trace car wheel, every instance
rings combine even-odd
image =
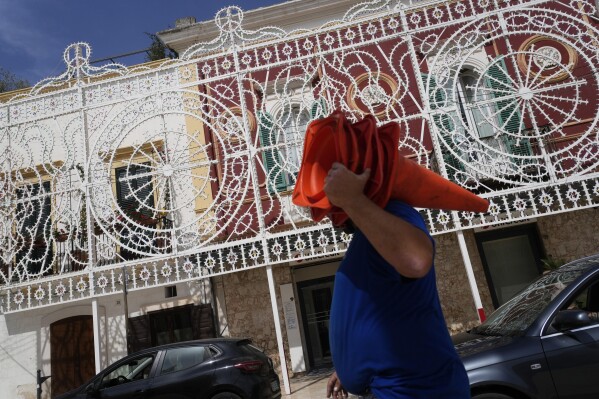
[[[241,397],[233,393],[227,392],[221,392],[211,398],[212,399],[241,399]]]
[[[483,393],[472,396],[472,399],[514,399],[513,397],[505,394],[499,393]]]

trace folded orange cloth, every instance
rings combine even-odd
[[[383,208],[390,198],[398,199],[414,207],[479,212],[485,212],[489,205],[488,201],[399,154],[398,147],[400,132],[398,123],[392,122],[377,128],[375,119],[371,114],[355,124],[350,123],[341,111],[335,111],[328,117],[314,121],[307,127],[302,162],[293,193],[292,200],[298,206],[310,207],[313,220],[320,221],[326,216],[330,217],[335,226],[343,226],[349,217],[343,210],[331,204],[323,190],[325,177],[334,162],[340,162],[353,172],[359,174],[368,168],[372,171],[364,191],[367,197]]]

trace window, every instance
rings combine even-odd
[[[130,360],[125,363],[119,365],[105,374],[102,379],[100,385],[100,389],[103,389],[123,384],[133,381],[146,379],[149,377],[155,354],[147,354]]]
[[[143,222],[144,218],[148,219],[152,218],[152,209],[154,206],[154,199],[150,163],[132,164],[126,167],[120,167],[115,170],[117,193],[117,201],[122,210],[133,219]]]
[[[31,184],[21,187],[17,191],[17,213],[16,218],[18,222],[16,231],[18,239],[22,240],[22,249],[16,254],[16,264],[22,263],[28,275],[34,275],[51,269],[52,255],[52,247],[48,244],[51,233],[51,200],[50,196],[51,188],[50,181],[39,183]]]
[[[169,286],[165,287],[165,298],[169,298],[176,297],[177,295],[177,289],[176,285],[174,286]]]
[[[152,337],[152,345],[159,345],[180,342],[194,339],[192,323],[191,307],[186,306],[166,311],[159,311],[150,313],[150,326]]]
[[[527,156],[532,154],[532,149],[529,140],[516,137],[525,129],[519,107],[518,103],[515,99],[497,100],[491,112],[497,116],[498,125],[504,131],[508,133],[502,136],[502,143],[510,154]],[[513,83],[512,78],[508,75],[508,71],[504,60],[501,59],[492,64],[488,69],[485,83],[492,97],[498,99],[513,91],[512,87]],[[520,159],[512,159],[515,164],[520,165],[522,160]]]
[[[131,164],[127,166],[115,169],[117,201],[118,205],[128,217],[136,223],[150,227],[155,227],[156,223],[153,210],[154,206],[154,192],[150,164],[148,162],[143,164]],[[126,233],[121,236],[121,242],[123,246],[120,253],[122,258],[126,260],[138,259],[140,256],[127,248],[133,248],[137,249],[141,252],[150,252],[152,239],[150,232],[145,229],[134,228],[130,224],[129,228],[124,230]]]
[[[288,171],[286,175],[287,179],[287,186],[293,185],[301,164],[303,148],[303,143],[307,127],[311,117],[307,110],[301,110],[299,105],[294,105],[283,111],[279,119],[283,129],[280,131],[278,141],[284,143],[284,147],[282,153],[287,165],[286,170]]]
[[[210,352],[205,346],[192,346],[186,347],[169,349],[166,354],[161,369],[161,374],[171,373],[187,369],[194,366],[202,363],[206,360],[210,358]]]
[[[267,185],[270,192],[285,191],[290,189],[295,183],[295,179],[301,165],[304,140],[306,129],[311,120],[322,117],[327,114],[324,98],[320,98],[312,104],[309,111],[299,103],[285,104],[275,115],[265,112],[259,114],[259,135],[261,144],[264,149],[262,153],[264,163],[267,174]]]
[[[455,179],[456,173],[464,171],[464,166],[455,154],[460,154],[460,151],[452,136],[456,121],[451,113],[438,113],[433,116],[433,121],[437,128],[444,144],[441,145],[442,156],[447,169],[449,179]],[[439,85],[435,76],[422,74],[422,78],[424,82],[429,81],[429,99],[431,106],[431,110],[434,111],[445,106],[447,101],[447,94],[448,88]]]
[[[595,324],[599,323],[599,283],[595,283],[589,287],[587,287],[581,292],[573,298],[574,299],[563,308],[568,309],[582,310],[586,312],[588,316],[591,323]]]
[[[541,274],[542,245],[535,224],[524,224],[524,225],[508,228],[493,230],[475,234],[477,244],[487,279],[494,306],[498,307],[508,301]]]
[[[157,311],[129,319],[128,351],[131,353],[157,345],[195,339],[199,339],[212,338],[216,336],[214,318],[211,304],[202,304],[200,305],[186,305]]]
[[[513,89],[513,84],[503,60],[497,60],[486,69],[484,77],[474,67],[467,67],[460,71],[454,85],[449,78],[441,85],[435,76],[423,75],[424,81],[429,80],[429,94],[432,111],[452,105],[448,103],[451,92],[455,95],[457,111],[441,112],[433,115],[433,120],[444,144],[441,149],[450,179],[455,179],[456,173],[466,171],[462,162],[479,162],[479,167],[484,167],[478,157],[480,151],[487,151],[479,142],[484,141],[485,146],[497,148],[497,152],[525,156],[533,155],[529,139],[521,138],[521,130],[525,129],[516,99],[506,97]],[[512,157],[511,162],[519,167],[523,162],[522,158]],[[514,168],[511,173],[517,173]]]
[[[458,77],[459,81],[457,85],[457,91],[461,116],[464,125],[469,127],[473,131],[477,131],[480,138],[492,137],[494,133],[493,125],[487,121],[494,119],[491,106],[481,107],[473,106],[476,100],[484,102],[489,100],[489,95],[484,92],[480,92],[481,98],[475,100],[475,89],[477,81],[479,77],[473,70],[464,70]]]

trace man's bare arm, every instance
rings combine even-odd
[[[339,163],[334,163],[325,180],[324,190],[330,202],[344,210],[381,256],[395,268],[402,276],[410,278],[419,278],[425,276],[432,266],[433,252],[432,243],[427,235],[421,230],[382,209],[365,196],[363,191],[370,174],[368,170],[360,175],[356,175]]]

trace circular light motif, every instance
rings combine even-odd
[[[283,250],[283,248],[281,244],[277,242],[272,247],[272,251],[275,255],[279,256],[282,254]]]
[[[205,266],[210,269],[214,268],[215,264],[216,266],[216,262],[215,260],[212,256],[208,256],[205,261]]]
[[[39,301],[41,301],[44,299],[45,295],[45,291],[43,288],[39,287],[38,287],[34,294],[35,299]]]
[[[101,275],[97,280],[97,284],[99,288],[104,289],[108,284],[108,280],[106,276],[105,275]]]
[[[15,304],[20,305],[24,300],[24,296],[22,292],[20,291],[14,295],[13,300]]]
[[[81,294],[85,292],[87,288],[87,282],[82,279],[80,279],[76,284],[76,290]]]
[[[237,254],[233,251],[231,251],[233,250],[229,251],[226,258],[227,258],[227,262],[232,265],[233,265],[237,262],[238,258]]]
[[[252,260],[257,260],[260,255],[260,251],[254,246],[252,246],[252,247],[249,251],[249,255]]]
[[[150,272],[145,265],[144,268],[139,272],[139,276],[142,281],[147,282],[150,277]]]
[[[183,269],[187,274],[191,274],[193,271],[194,266],[190,259],[188,258],[184,261],[183,265]]]
[[[166,264],[164,264],[161,269],[161,273],[163,277],[167,278],[171,276],[172,272],[172,269],[170,265]]]
[[[66,290],[65,286],[61,283],[55,287],[54,291],[55,295],[59,297],[60,299],[65,294]]]
[[[562,59],[561,53],[555,47],[549,46],[542,46],[535,51],[538,55],[533,57],[533,61],[539,68],[544,70],[551,69],[555,68],[561,63]]]

